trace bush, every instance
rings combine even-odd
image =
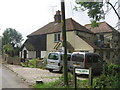
[[[99,78],[95,79],[93,86],[93,88],[120,88],[120,77],[119,79],[120,73],[120,65],[111,64],[106,66],[106,70],[105,75],[101,75]]]
[[[40,59],[36,60],[36,67],[41,69],[45,69],[46,67],[46,59],[45,58],[40,60],[38,60]]]
[[[110,75],[115,76],[119,74],[120,76],[120,65],[112,64],[111,64],[106,67],[106,71],[105,74],[107,75],[109,75],[112,76]]]
[[[22,67],[26,67],[28,66],[24,63],[22,62],[20,63]]]
[[[31,59],[30,61],[29,59],[28,66],[32,68],[36,68],[36,59]]]

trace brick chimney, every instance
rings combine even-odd
[[[55,23],[60,23],[61,21],[61,15],[59,9],[57,12],[56,10],[56,14],[54,16]]]

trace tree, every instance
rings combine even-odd
[[[81,7],[75,7],[75,11],[76,10],[80,9],[84,11],[87,10],[89,10],[87,12],[89,17],[93,19],[91,21],[92,23],[93,28],[94,27],[98,26],[97,21],[101,21],[100,20],[105,18],[104,13],[104,11],[102,7],[103,7],[103,3],[101,2],[81,2],[78,0],[76,0],[77,5]]]
[[[2,43],[3,45],[10,44],[14,46],[12,47],[16,47],[20,45],[21,43],[22,40],[23,42],[22,36],[19,32],[14,29],[10,28],[8,28],[3,32]]]
[[[19,55],[19,51],[22,40],[23,42],[22,36],[19,32],[14,29],[10,28],[7,28],[3,33],[2,41],[2,45],[4,53],[5,53],[13,57],[14,56]]]

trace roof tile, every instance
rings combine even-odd
[[[107,23],[105,22],[101,22],[101,24],[100,22],[98,27],[91,27],[91,24],[86,24],[85,27],[94,33],[106,33],[111,32],[115,29]]]
[[[28,38],[30,36],[36,35],[47,34],[51,33],[60,32],[61,30],[61,23],[49,22],[51,23],[49,23],[41,28],[34,32],[29,35],[28,34]],[[75,21],[71,18],[67,18],[69,19],[66,19],[66,30],[69,31],[73,30],[77,30],[90,33],[94,33],[92,32],[86,28]]]

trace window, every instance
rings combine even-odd
[[[90,51],[84,50],[80,50],[80,52],[88,52]]]
[[[83,62],[84,60],[84,55],[80,54],[74,54],[72,57],[72,61],[74,61]]]
[[[48,59],[57,60],[58,60],[58,54],[56,53],[51,53],[50,55],[49,53]]]
[[[54,36],[54,42],[59,42],[60,40],[60,33],[55,33]]]

